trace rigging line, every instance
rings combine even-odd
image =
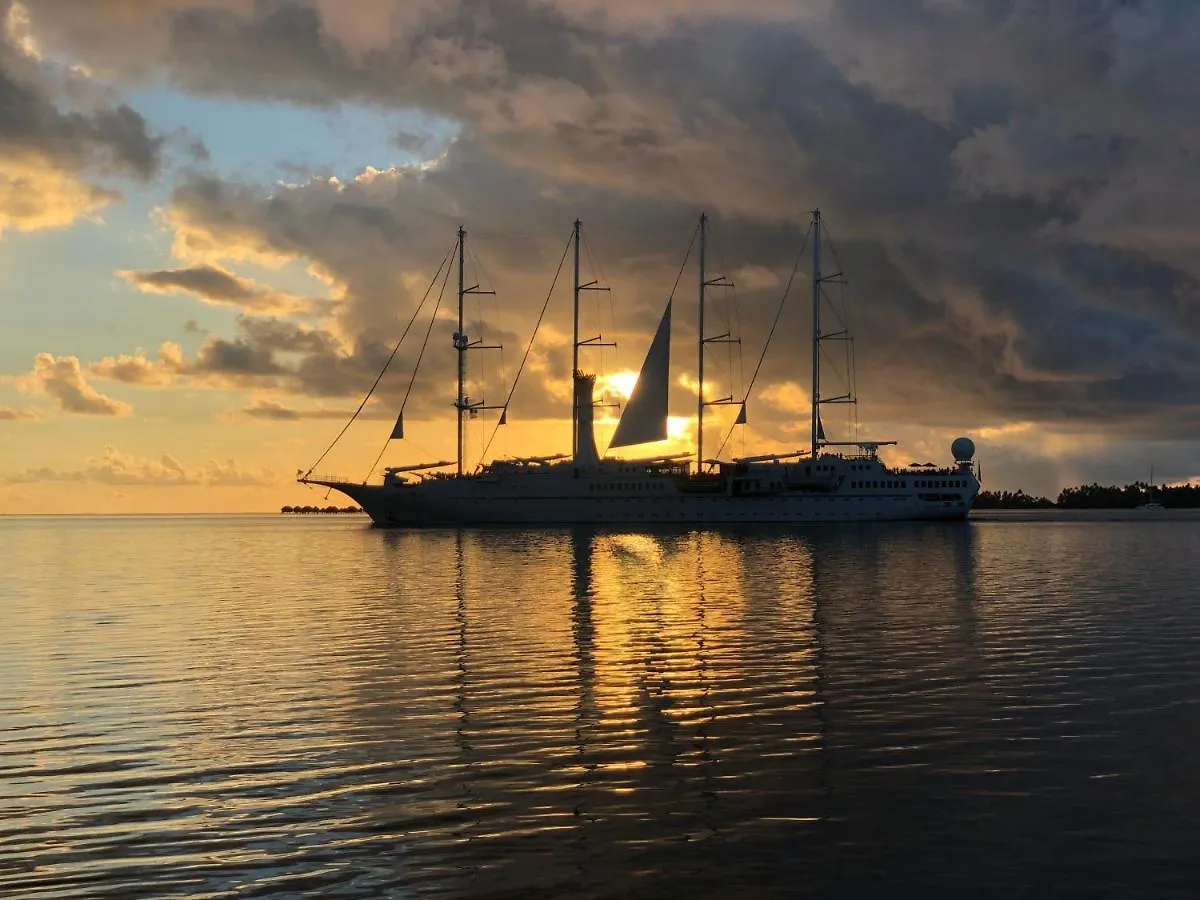
[[[744,383],[744,368],[742,357],[739,296],[736,284],[723,286],[722,299],[725,331],[731,339],[726,341],[726,369],[725,374],[728,379],[731,396],[735,393],[733,358],[735,351],[734,346],[736,342],[739,365],[736,393],[739,393]],[[709,224],[710,246],[714,245],[712,251],[721,272],[725,273],[726,281],[732,277],[733,268],[729,263],[729,259],[723,249],[725,245],[718,239],[718,227],[710,220]]]
[[[738,340],[738,394],[745,396],[746,372],[746,362],[745,353],[742,347],[742,341]],[[742,336],[742,305],[738,304],[733,304],[733,322],[736,324],[738,337]]]
[[[502,326],[498,295],[493,294],[493,312],[495,320],[495,326],[497,330],[497,340],[500,341],[503,339],[504,330]],[[506,371],[503,342],[499,346],[501,384],[505,381]]]
[[[400,406],[400,414],[402,415],[413,389],[418,371],[429,342],[431,333],[435,323],[443,301],[452,266],[446,267],[437,301],[428,327],[403,399]],[[367,473],[366,478],[370,477],[386,451],[391,439],[389,435]]]
[[[505,415],[514,394],[529,356],[533,348],[536,337],[553,296],[558,281],[570,250],[574,231],[566,243],[551,286],[543,305],[530,340],[514,378],[509,392],[502,409]],[[480,466],[481,466],[501,426],[498,421],[480,456]]]
[[[759,374],[769,348],[771,341],[779,323],[783,310],[808,246],[808,242],[811,235],[812,227],[810,223],[800,252],[789,278],[765,343],[743,398],[743,404],[748,399]],[[719,457],[733,433],[737,425],[733,425],[730,429],[715,455]]]
[[[597,286],[608,287],[608,290],[597,291],[595,299],[596,332],[598,336],[602,336],[603,330],[603,318],[602,301],[599,294],[603,293],[608,295],[610,318],[613,322],[613,327],[609,334],[615,333],[615,319],[612,313],[613,299],[609,280],[603,270],[588,238],[587,233],[583,232],[581,236],[584,250]],[[604,346],[599,346],[599,371],[604,372]]]
[[[693,230],[689,244],[682,263],[669,296],[669,299],[673,299],[676,291],[682,278],[699,234],[700,226],[698,222]]]
[[[735,310],[737,306],[737,300],[736,287],[726,289],[724,298],[725,314],[725,329],[730,338],[726,344],[727,359],[726,364],[726,373],[729,383],[731,397],[735,391],[733,362],[735,342],[740,355],[740,332],[733,327],[734,317],[731,313],[731,309]],[[730,271],[727,267],[722,266],[723,271]],[[736,387],[741,388],[740,383]]]
[[[413,314],[379,374],[359,406],[335,438],[305,474],[306,479],[333,449],[364,409],[400,348],[428,299],[444,268],[449,272],[448,263],[459,244],[456,240],[454,245],[448,250],[416,310]]]
[[[588,260],[598,283],[607,289],[601,292],[606,295],[609,319],[609,335],[616,335],[614,291],[609,280],[600,263],[599,256],[594,250],[585,231],[582,238]],[[602,336],[604,328],[602,301],[597,295],[595,310],[597,335]],[[605,364],[606,348],[601,341],[598,347],[599,357],[598,371],[602,373],[609,371]],[[613,360],[612,371],[619,370],[619,344],[613,336],[612,341]]]

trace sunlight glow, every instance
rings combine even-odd
[[[693,445],[693,432],[695,428],[695,419],[691,417],[668,416],[668,440],[680,442],[689,450]]]
[[[602,393],[616,394],[626,401],[631,397],[638,378],[638,373],[631,370],[624,370],[618,372],[601,375],[598,380]]]

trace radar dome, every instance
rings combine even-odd
[[[952,455],[957,462],[963,462],[970,461],[975,454],[976,450],[974,442],[970,439],[966,437],[960,437],[953,441],[951,448]]]

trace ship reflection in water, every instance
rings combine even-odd
[[[967,523],[836,527],[804,531],[372,531],[350,521],[230,521],[104,522],[83,540],[76,524],[0,534],[10,548],[60,558],[58,570],[2,576],[13,600],[0,689],[0,893],[313,892],[323,895],[574,896],[996,896],[1115,897],[1188,896],[1200,787],[1190,760],[1198,730],[1194,686],[1200,679],[1200,614],[1187,571],[1200,526]],[[112,593],[98,589],[140,542],[160,549],[146,574],[157,596],[132,579]],[[196,562],[234,542],[259,547],[250,573]],[[305,548],[320,544],[326,581],[315,583]],[[1130,566],[1156,552],[1154,567]]]

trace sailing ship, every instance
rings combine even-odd
[[[951,445],[952,465],[889,466],[879,457],[879,449],[896,441],[829,441],[820,414],[828,404],[857,403],[853,394],[821,395],[821,350],[824,340],[847,340],[847,330],[822,332],[822,286],[842,279],[842,273],[822,274],[822,218],[818,209],[811,220],[812,358],[810,446],[796,451],[721,459],[704,457],[704,420],[707,407],[735,401],[705,398],[705,347],[728,338],[705,335],[706,291],[715,286],[733,286],[725,278],[711,278],[706,270],[707,216],[698,225],[698,384],[696,452],[637,459],[612,458],[611,450],[667,440],[668,400],[673,293],[668,300],[634,386],[604,456],[597,451],[594,416],[596,375],[580,371],[580,349],[598,345],[600,338],[580,339],[580,292],[598,289],[595,282],[580,282],[580,222],[573,227],[574,271],[572,453],[493,460],[469,472],[464,469],[464,426],[483,409],[499,409],[501,426],[507,421],[508,406],[488,407],[466,395],[466,354],[483,344],[464,333],[464,299],[480,289],[467,283],[463,272],[467,233],[460,226],[456,248],[458,275],[458,327],[452,342],[458,357],[456,460],[384,469],[381,484],[299,475],[298,482],[338,490],[360,504],[378,527],[505,525],[633,524],[640,525],[783,524],[964,519],[980,488],[973,441],[960,437]],[[735,424],[746,424],[745,399],[741,400]],[[403,409],[391,436],[403,438]]]
[[[1161,511],[1165,509],[1163,505],[1157,498],[1153,465],[1150,469],[1148,493],[1149,499],[1147,502],[1134,507],[1139,510],[1152,511]]]

